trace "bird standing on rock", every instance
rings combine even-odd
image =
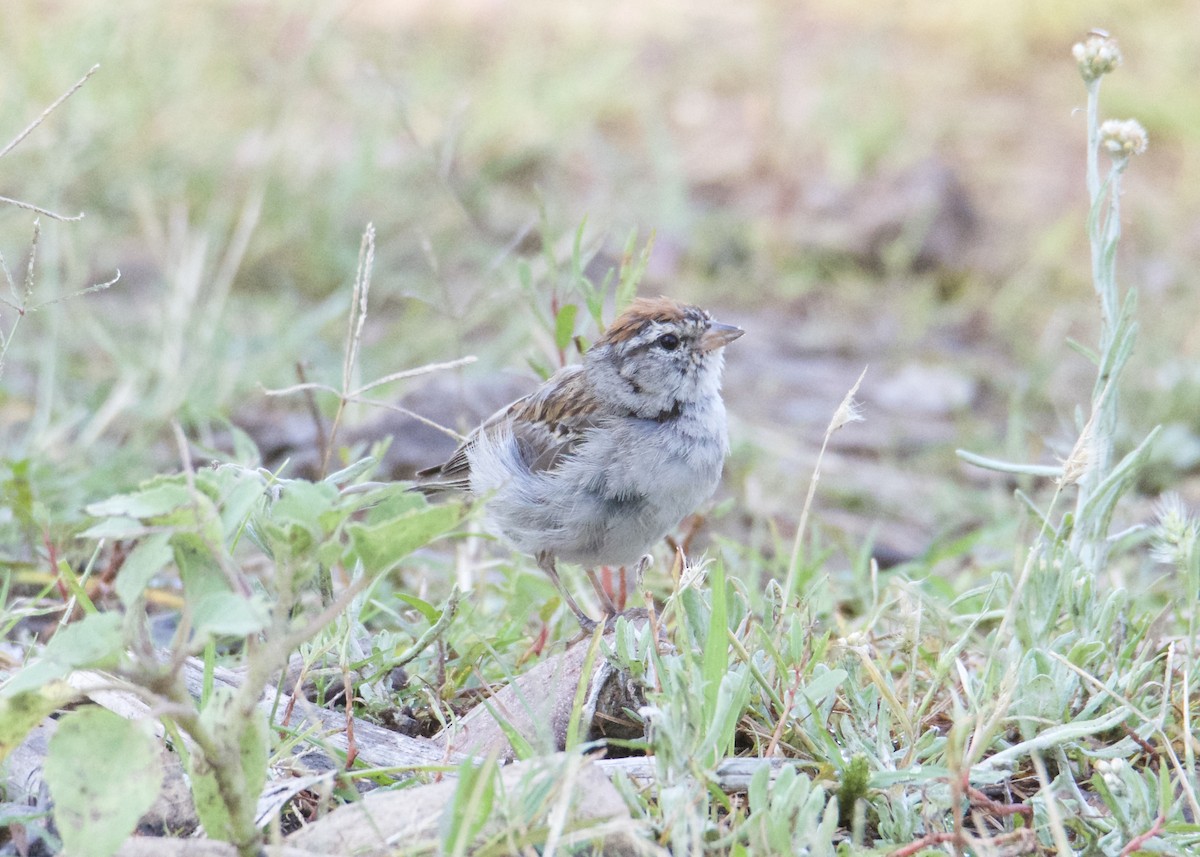
[[[563,367],[532,393],[503,408],[474,430],[444,464],[418,472],[422,490],[463,489],[484,500],[488,524],[515,548],[532,555],[554,583],[585,631],[597,625],[563,588],[557,572],[556,559],[583,565],[603,604],[612,605],[593,573],[597,565],[631,565],[715,491],[729,447],[721,383],[725,346],[743,334],[741,328],[715,322],[707,311],[666,298],[635,299],[586,353],[581,364]]]

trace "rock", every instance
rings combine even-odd
[[[515,825],[524,831],[553,824],[551,816],[565,808],[564,824],[576,843],[588,842],[588,826],[595,827],[592,852],[612,856],[658,853],[637,835],[637,826],[622,798],[599,767],[577,756],[559,754],[503,767],[495,781],[495,805],[478,836],[495,836]],[[395,854],[397,843],[403,843],[408,850],[435,853],[441,841],[441,825],[460,785],[456,778],[400,790],[372,792],[356,803],[347,804],[288,836],[285,844],[312,853],[368,856]]]
[[[810,187],[803,201],[805,207],[798,229],[801,252],[852,259],[872,270],[895,270],[897,266],[916,272],[939,271],[958,272],[969,267],[979,227],[979,216],[966,188],[954,169],[937,157],[930,157],[909,169],[889,175],[872,176],[851,187],[839,188],[827,184]]]
[[[945,417],[969,407],[978,393],[978,382],[958,369],[943,365],[911,362],[905,364],[878,384],[871,397],[872,401],[891,411],[902,414]]]
[[[433,738],[451,751],[481,757],[495,752],[501,761],[510,762],[517,756],[506,731],[514,731],[538,752],[552,752],[564,748],[575,697],[591,642],[589,637],[577,642],[560,654],[549,657],[492,696],[477,705]],[[634,737],[642,735],[641,724],[630,724],[623,710],[644,704],[640,689],[630,683],[598,653],[592,667],[581,726],[588,741],[603,737]]]

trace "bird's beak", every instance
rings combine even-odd
[[[743,335],[744,330],[733,325],[712,322],[705,333],[699,339],[698,348],[699,352],[706,352],[722,348]]]

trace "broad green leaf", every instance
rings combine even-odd
[[[109,857],[133,831],[141,815],[149,809],[160,791],[163,777],[160,748],[147,722],[130,721],[97,706],[86,706],[63,717],[50,743],[43,773],[54,802],[54,815],[66,852],[74,857]]]
[[[818,673],[803,687],[802,691],[807,700],[814,705],[819,705],[835,692],[847,678],[848,674],[846,670],[838,668]]]
[[[116,613],[97,613],[59,629],[48,644],[39,659],[16,674],[3,688],[3,695],[8,696],[39,688],[53,680],[61,678],[78,668],[111,666],[116,663],[124,648],[120,615]]]
[[[198,490],[191,495],[189,503],[182,505],[170,512],[153,518],[153,523],[163,527],[171,527],[183,532],[195,531],[197,536],[202,542],[218,547],[224,545],[224,533],[222,523],[215,499],[210,494],[215,492],[214,487],[209,483],[210,475],[202,471],[208,478],[201,479],[198,472],[196,483]]]
[[[230,584],[227,577],[217,560],[213,557],[210,547],[201,538],[189,533],[176,533],[171,540],[175,563],[178,568],[187,598],[191,601],[196,601],[207,595],[218,592],[228,592]]]
[[[271,553],[281,562],[294,557],[308,557],[315,547],[321,545],[337,522],[338,491],[332,484],[308,482],[301,480],[291,480],[281,484],[280,498],[269,505],[256,520],[256,526]]]
[[[430,504],[419,492],[412,491],[406,485],[399,483],[391,483],[361,495],[365,509],[363,523],[370,525],[382,523],[404,514],[428,508]]]
[[[134,604],[141,595],[152,578],[158,573],[172,560],[173,552],[169,543],[171,534],[159,532],[151,535],[144,539],[129,553],[121,567],[115,583],[115,587],[118,595],[126,606]]]
[[[68,625],[59,630],[46,647],[45,655],[68,664],[73,667],[95,667],[112,665],[123,649],[123,641],[121,631],[122,618],[117,612],[92,614],[80,621]]]
[[[749,806],[752,812],[766,811],[768,807],[768,797],[771,772],[769,765],[763,764],[755,771],[751,778],[748,789]]]
[[[0,687],[0,698],[14,697],[43,688],[59,681],[73,671],[71,666],[43,656],[24,667]]]
[[[260,597],[246,597],[227,591],[209,593],[195,600],[193,608],[192,621],[197,634],[244,636],[258,632],[265,627],[269,619],[269,607]]]
[[[414,511],[385,522],[373,525],[354,524],[347,527],[355,553],[369,574],[378,574],[390,569],[411,552],[427,544],[435,538],[455,526],[459,518],[459,508],[452,505],[436,505]]]
[[[243,472],[237,476],[236,480],[223,497],[220,504],[220,515],[227,544],[245,523],[257,507],[262,505],[265,497],[263,480],[256,474]]]
[[[80,538],[119,540],[136,538],[145,535],[148,531],[148,526],[135,518],[124,516],[116,516],[103,519],[80,533]]]
[[[0,763],[25,739],[28,733],[54,711],[76,697],[76,691],[63,681],[49,681],[32,690],[9,694],[7,688],[0,690]]]
[[[98,518],[119,516],[142,519],[154,518],[165,515],[191,503],[192,498],[186,485],[180,482],[167,482],[163,481],[130,493],[118,495],[103,501],[91,504],[85,508],[88,514]]]
[[[281,525],[293,524],[304,527],[317,539],[323,530],[321,517],[333,509],[338,499],[338,492],[335,486],[325,483],[315,483],[302,480],[292,480],[282,483],[280,496],[269,508],[268,513],[271,519]]]
[[[945,781],[952,773],[946,766],[922,765],[899,771],[877,771],[872,773],[869,780],[869,787],[877,789],[888,789],[898,785],[920,787],[933,783]],[[972,771],[972,782],[976,782],[977,773]],[[996,780],[1002,781],[1002,776]]]

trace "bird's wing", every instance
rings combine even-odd
[[[608,412],[590,391],[582,366],[572,366],[560,371],[531,396],[519,403],[519,409],[514,412],[511,428],[523,460],[532,472],[553,471],[576,447],[589,429],[594,428]]]
[[[418,472],[417,477],[435,480],[422,487],[432,490],[452,489],[465,490],[470,486],[470,464],[468,454],[471,447],[483,437],[492,437],[503,431],[511,432],[518,445],[523,462],[534,472],[552,470],[572,451],[588,429],[595,426],[605,413],[588,390],[582,366],[574,365],[559,370],[537,390],[499,410],[470,434],[445,463]]]

